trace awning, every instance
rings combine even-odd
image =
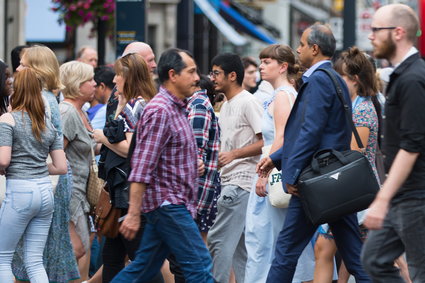
[[[226,20],[222,18],[212,5],[210,4],[208,0],[194,0],[194,1],[202,11],[224,36],[235,45],[239,46],[247,44],[247,39],[238,33],[233,27],[228,24]]]
[[[290,2],[292,6],[300,11],[313,19],[320,21],[328,21],[331,15],[328,12],[316,7],[310,5],[301,1],[295,0],[296,1],[292,0]]]
[[[235,10],[222,2],[220,2],[219,7],[222,13],[223,17],[239,29],[244,32],[260,40],[269,44],[274,44],[278,42],[277,40],[267,35],[251,22],[244,17]]]

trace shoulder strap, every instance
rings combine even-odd
[[[342,92],[343,94],[342,89],[334,74],[328,69],[322,68],[320,68],[316,70],[319,70],[325,72],[331,79],[332,80],[336,90],[337,94],[338,97],[342,104],[344,109],[345,115],[351,127],[353,133],[355,137],[357,144],[360,149],[363,149],[364,147],[356,128],[352,119],[352,114],[348,105],[345,101]]]

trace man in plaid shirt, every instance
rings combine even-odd
[[[140,213],[143,212],[147,220],[141,244],[134,261],[116,276],[112,282],[146,282],[152,279],[159,271],[166,257],[172,252],[180,266],[187,282],[206,283],[213,282],[211,271],[212,263],[209,253],[203,242],[197,227],[192,217],[196,214],[197,170],[197,156],[195,139],[187,118],[187,113],[185,99],[191,96],[196,89],[199,78],[196,65],[191,55],[186,51],[178,49],[169,49],[162,54],[157,67],[159,80],[161,84],[160,91],[147,105],[138,123],[136,144],[131,163],[132,171],[129,178],[130,185],[130,199],[128,213],[120,228],[120,232],[128,239],[132,239],[140,227]]]

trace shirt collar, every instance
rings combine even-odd
[[[315,64],[308,69],[303,75],[303,79],[306,78],[307,78],[323,64],[326,63],[331,63],[331,61],[329,60],[323,60],[321,61],[320,61]]]
[[[182,108],[186,108],[187,104],[187,99],[181,100],[174,95],[168,90],[163,86],[161,86],[159,92],[161,94],[168,98],[171,101],[176,104],[180,107]]]
[[[418,50],[413,46],[412,46],[409,51],[408,51],[404,57],[399,63],[394,66],[394,70],[409,57],[413,55],[414,54],[418,53]]]
[[[207,90],[206,89],[202,89],[197,91],[192,95],[192,96],[186,99],[188,102],[189,103],[197,98],[197,97],[202,96],[206,96],[207,92]]]

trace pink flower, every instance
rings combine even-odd
[[[109,20],[109,16],[105,15],[103,16],[101,16],[101,20],[104,21],[108,21]]]
[[[66,31],[69,32],[73,30],[73,28],[67,25],[66,27]]]
[[[85,12],[83,10],[79,10],[78,13],[78,15],[82,17],[85,16]]]
[[[71,11],[75,11],[77,8],[78,7],[74,4],[72,4],[69,6],[69,10]]]

